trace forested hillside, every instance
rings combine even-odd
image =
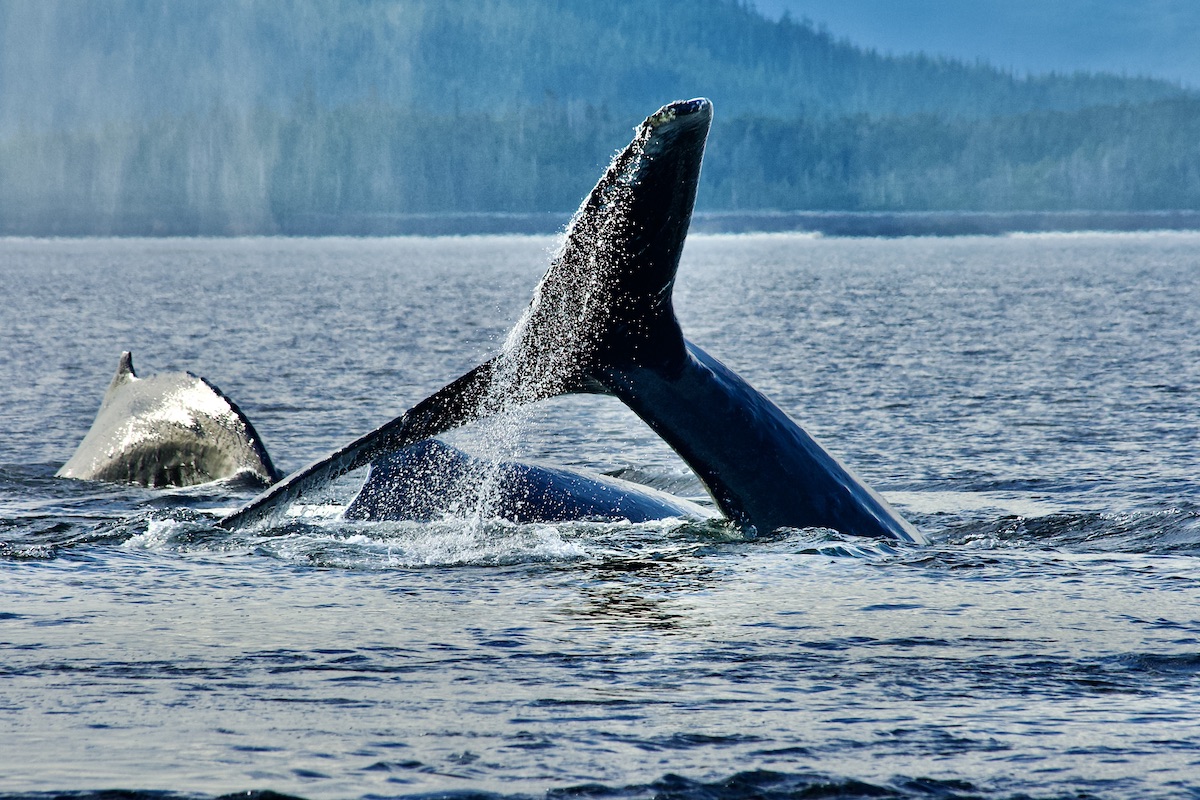
[[[1200,98],[1166,82],[1101,75],[1054,75],[1020,79],[997,69],[922,56],[891,58],[860,49],[801,22],[768,20],[733,0],[397,0],[390,2],[296,0],[218,4],[193,0],[14,0],[0,5],[0,230],[10,232],[298,232],[313,215],[357,216],[459,212],[566,211],[572,209],[635,124],[665,101],[707,95],[718,109],[699,200],[701,208],[882,210],[1135,209],[1200,208]]]

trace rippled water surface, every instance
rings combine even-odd
[[[527,302],[554,243],[550,238],[303,240],[0,240],[0,333],[0,571],[0,798],[127,790],[146,798],[272,791],[312,798],[368,798],[458,792],[545,797],[1200,797],[1200,233],[876,240],[819,239],[782,235],[691,238],[675,292],[684,332],[770,396],[881,491],[934,541],[929,547],[893,547],[817,531],[781,531],[749,540],[722,524],[348,523],[336,517],[357,486],[354,476],[273,526],[231,535],[212,523],[255,493],[236,482],[162,492],[53,478],[86,432],[124,348],[142,375],[187,369],[213,381],[244,408],[279,466],[288,472],[382,423],[494,352]],[[677,458],[616,401],[591,397],[550,401],[507,436],[513,456],[625,475],[694,499],[704,491]],[[452,437],[463,449],[496,436],[468,429]]]

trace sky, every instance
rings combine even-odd
[[[751,0],[760,11],[775,18],[787,10],[796,19],[809,18],[836,36],[893,55],[917,52],[950,56],[971,62],[979,59],[1020,74],[1083,70],[1154,76],[1200,89],[1200,0]]]

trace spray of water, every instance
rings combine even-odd
[[[609,322],[608,312],[613,302],[613,277],[631,257],[624,246],[634,223],[628,212],[638,168],[653,127],[643,124],[631,145],[615,156],[602,179],[569,223],[562,241],[527,310],[508,335],[495,364],[484,402],[487,412],[473,432],[470,447],[481,459],[476,473],[466,478],[472,488],[462,496],[471,498],[465,506],[467,524],[475,530],[494,517],[505,477],[503,463],[513,458],[532,417],[531,403],[567,391],[586,372]]]

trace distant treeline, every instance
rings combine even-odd
[[[167,116],[139,125],[106,124],[95,130],[11,137],[0,143],[0,228],[6,233],[300,233],[314,217],[479,212],[561,212],[574,208],[599,175],[612,152],[628,140],[634,120],[617,120],[605,110],[547,105],[504,116],[469,114],[435,116],[361,105],[283,113],[270,111]],[[706,210],[1133,210],[1200,209],[1200,100],[1189,99],[1063,112],[1042,112],[979,120],[950,119],[931,115],[788,120],[758,117],[718,120],[711,134],[697,206]]]
[[[921,56],[887,57],[836,39],[806,22],[766,20],[745,3],[723,0],[260,0],[218,5],[205,0],[16,0],[0,4],[0,87],[0,233],[302,233],[323,222],[428,214],[565,212],[573,209],[641,118],[672,98],[706,95],[715,100],[716,113],[698,206],[709,211],[776,209],[871,211],[1092,209],[1126,211],[1200,208],[1200,95],[1165,82],[1090,74],[1017,77],[992,67]]]
[[[708,207],[729,209],[956,210],[981,211],[1020,210],[1131,210],[1200,209],[1200,99],[1178,99],[1135,105],[1101,106],[1072,111],[1049,111],[971,120],[927,115],[876,118],[860,115],[814,122],[753,118],[722,124],[711,140],[703,196]]]
[[[621,118],[643,115],[667,101],[701,95],[712,98],[725,116],[752,114],[783,119],[864,113],[881,116],[921,113],[977,117],[1147,101],[1185,94],[1171,82],[1098,74],[1018,76],[990,66],[921,55],[891,56],[858,47],[804,21],[767,19],[740,0],[241,0],[231,4],[204,0],[6,0],[0,4],[0,137],[24,128],[65,130],[101,121],[150,120],[164,113],[206,113],[215,105],[243,111],[256,107],[287,110],[303,97],[327,109],[362,104],[437,114],[474,113],[500,115],[548,100],[605,107]]]

